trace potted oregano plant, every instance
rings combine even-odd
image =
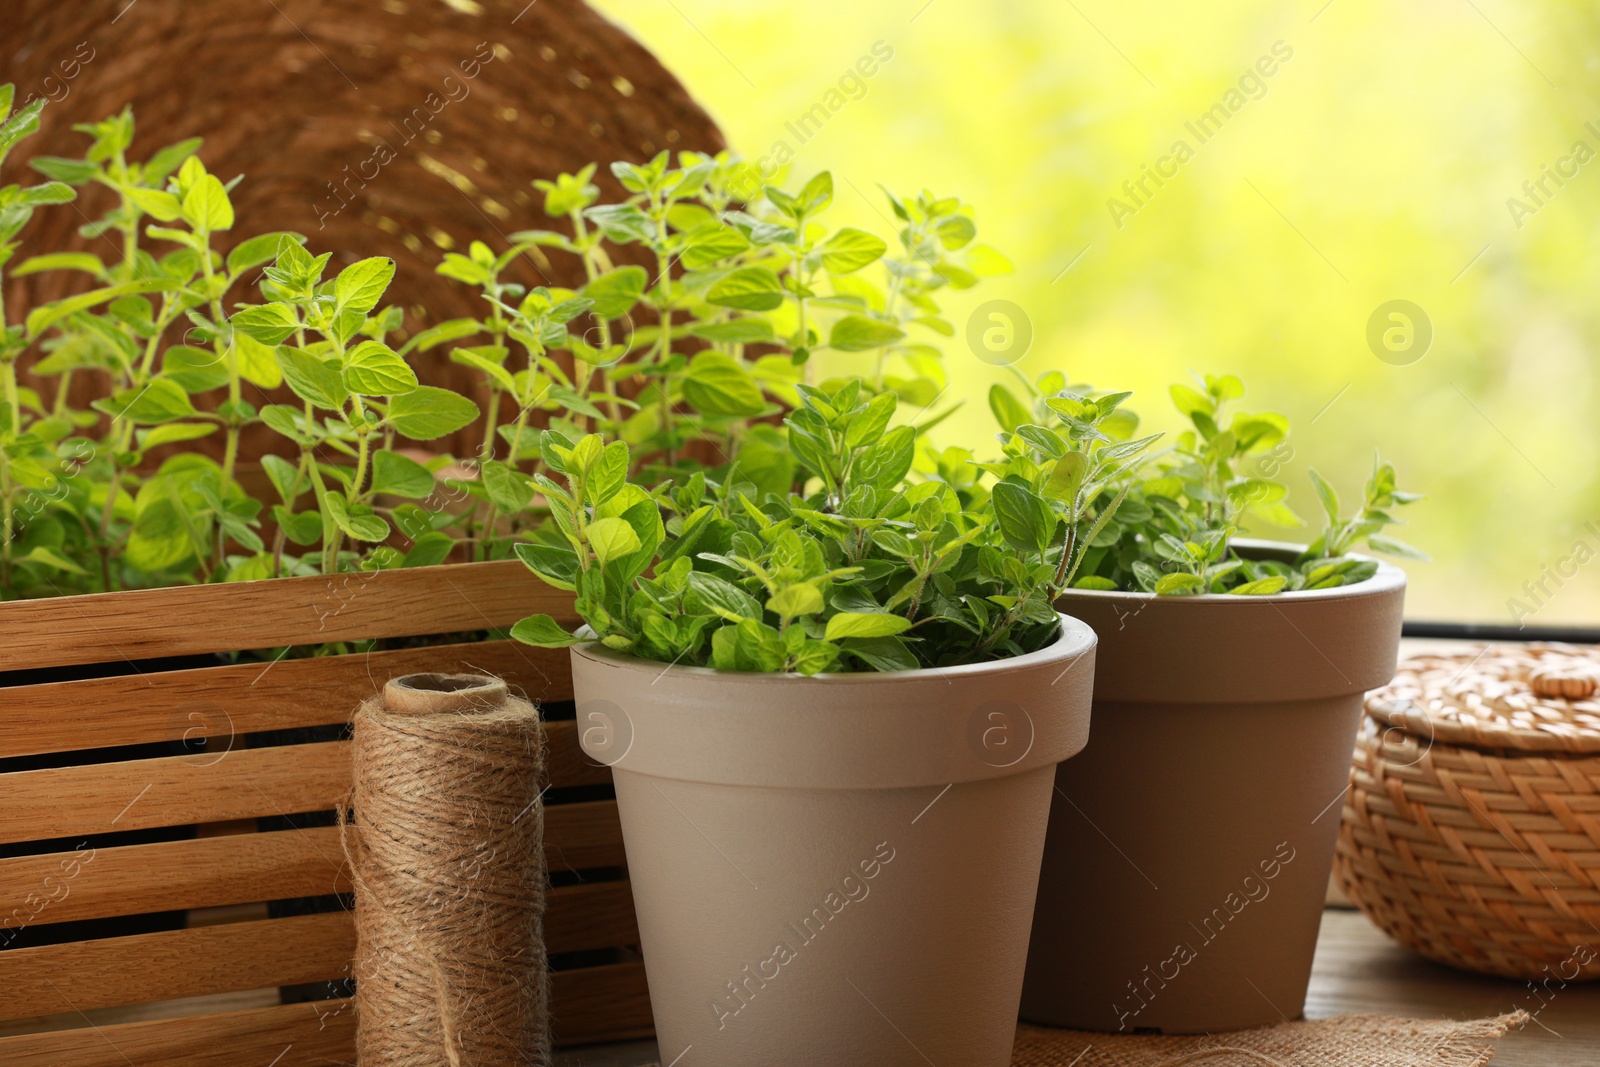
[[[1376,463],[1360,505],[1348,514],[1328,481],[1310,472],[1327,524],[1307,546],[1239,539],[1243,521],[1300,526],[1276,477],[1287,457],[1288,420],[1276,413],[1235,410],[1245,388],[1235,376],[1210,376],[1170,392],[1188,427],[1158,451],[1119,401],[1049,374],[1031,386],[1030,404],[998,385],[991,400],[1002,427],[1003,458],[991,468],[1009,477],[1082,479],[1078,499],[1062,512],[1072,557],[1057,608],[1088,623],[1099,637],[1092,738],[1083,753],[1059,770],[1023,1001],[1023,1017],[1051,1024],[1110,1031],[1207,1032],[1270,1024],[1301,1013],[1364,692],[1390,679],[1398,650],[1404,587],[1400,569],[1352,551],[1361,546],[1409,559],[1425,556],[1385,534],[1395,507],[1419,499],[1397,488],[1393,467]],[[1122,453],[1152,445],[1130,464]]]
[[[539,647],[570,647],[584,750],[613,769],[659,1040],[666,1059],[692,1048],[696,1064],[907,1062],[907,1042],[962,1064],[993,1067],[1009,1064],[1029,923],[1056,765],[1085,744],[1095,641],[1089,629],[1050,606],[1065,579],[1054,511],[997,486],[994,493],[933,478],[908,484],[917,431],[893,423],[898,399],[855,378],[796,389],[800,404],[784,421],[799,491],[754,495],[733,475],[646,488],[627,480],[628,445],[543,433],[540,450],[562,478],[537,477],[562,538],[517,548],[545,583],[572,590],[588,629],[571,634],[545,615],[523,620],[512,634]]]

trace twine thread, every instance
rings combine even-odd
[[[477,675],[415,675],[389,682],[382,697],[365,702],[354,719],[353,786],[348,807],[339,816],[355,889],[357,944],[355,963],[358,1061],[365,1067],[543,1067],[549,1063],[548,976],[542,930],[546,876],[542,850],[544,754],[536,707],[509,695],[502,681]]]

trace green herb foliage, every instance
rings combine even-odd
[[[69,186],[100,184],[118,194],[113,210],[81,231],[91,237],[118,235],[122,259],[108,266],[89,253],[48,254],[25,260],[12,273],[70,269],[92,277],[89,291],[31,309],[22,325],[8,329],[8,376],[19,353],[35,347],[45,354],[29,368],[38,377],[59,381],[51,404],[31,390],[17,390],[5,452],[13,472],[23,458],[24,478],[8,480],[5,510],[13,525],[3,586],[9,596],[438,563],[454,542],[417,531],[405,551],[385,543],[393,531],[377,496],[428,498],[436,486],[429,470],[394,450],[398,439],[422,442],[458,430],[478,417],[472,400],[425,386],[384,338],[400,325],[398,309],[377,309],[396,267],[387,259],[365,259],[325,278],[329,255],[312,256],[294,234],[267,233],[239,242],[224,257],[212,244],[236,224],[229,187],[200,163],[197,140],[181,142],[140,163],[126,157],[135,132],[129,111],[100,123],[78,127],[92,139],[84,159],[36,158],[33,167]],[[270,508],[272,542],[263,537],[265,504],[245,491],[236,477],[241,434],[259,424],[285,438],[294,461],[267,454],[261,463],[281,501]],[[147,450],[221,434],[221,460],[183,451],[148,469]],[[69,391],[75,376],[110,382],[88,412],[72,409]],[[301,403],[257,407],[245,398],[245,388],[268,389],[286,384]],[[264,303],[227,309],[256,280]],[[8,491],[14,483],[37,495],[37,502]]]
[[[548,583],[577,592],[577,610],[602,644],[646,659],[740,671],[799,672],[912,669],[984,661],[1038,650],[1059,635],[1059,620],[1051,605],[1071,567],[1072,538],[1061,533],[1065,516],[1096,491],[1081,484],[1071,491],[1048,490],[1049,476],[1008,476],[991,495],[934,478],[907,484],[917,433],[911,426],[890,427],[899,401],[854,379],[831,388],[799,386],[800,405],[787,419],[792,456],[811,491],[755,497],[699,473],[679,488],[667,483],[650,492],[624,480],[628,446],[589,435],[574,443],[546,432],[542,447],[562,468],[563,483],[541,482],[560,530],[560,540],[518,546],[525,563]],[[582,640],[542,614],[520,622],[512,635],[531,644],[557,648]],[[1121,461],[1110,456],[1086,459],[1086,470],[1104,474]]]
[[[1236,410],[1231,406],[1245,394],[1243,383],[1235,376],[1206,376],[1191,385],[1171,386],[1173,404],[1189,424],[1166,449],[1152,450],[1156,437],[1132,438],[1139,420],[1120,406],[1128,394],[1097,394],[1088,386],[1070,385],[1058,371],[1027,385],[1033,410],[1003,385],[993,387],[990,405],[1002,428],[1003,462],[983,465],[1001,478],[1019,469],[1061,469],[1072,460],[1029,419],[1034,414],[1055,414],[1074,433],[1101,437],[1092,454],[1110,457],[1103,474],[1089,474],[1086,483],[1094,492],[1074,520],[1080,550],[1069,569],[1068,584],[1077,589],[1139,591],[1164,595],[1212,593],[1267,595],[1285,591],[1332,588],[1369,579],[1378,569],[1375,561],[1349,554],[1360,546],[1402,558],[1427,559],[1422,552],[1382,532],[1398,522],[1391,509],[1422,498],[1397,489],[1394,469],[1376,460],[1359,512],[1343,517],[1334,488],[1315,469],[1309,473],[1326,517],[1326,529],[1292,562],[1241,557],[1232,544],[1243,523],[1253,520],[1285,528],[1305,525],[1286,502],[1288,489],[1273,477],[1281,465],[1275,460],[1289,433],[1288,419],[1279,413]]]
[[[746,472],[774,492],[787,491],[792,471],[780,433],[761,422],[796,404],[796,386],[816,381],[816,357],[826,353],[872,369],[861,376],[915,408],[927,409],[946,391],[939,344],[956,333],[936,302],[941,290],[970,288],[982,277],[1011,269],[997,251],[977,244],[970,212],[957,200],[926,195],[907,201],[885,193],[900,227],[894,244],[851,226],[832,230],[822,221],[835,197],[832,174],[819,172],[794,194],[750,180],[751,166],[730,157],[682,153],[675,168],[664,151],[645,164],[615,163],[610,169],[629,195],[619,202],[602,202],[593,167],[534,184],[544,195],[544,211],[566,228],[514,232],[511,247],[497,254],[482,243],[446,258],[439,271],[482,290],[491,310],[484,318],[443,324],[417,340],[420,348],[466,335],[488,335],[487,346],[455,350],[453,358],[484,370],[489,390],[510,395],[517,411],[542,410],[550,427],[573,439],[594,431],[633,446],[634,460],[687,477],[696,453],[723,467],[741,450]],[[550,339],[517,303],[522,290],[501,280],[506,268],[520,257],[564,256],[580,259],[587,282],[580,290],[547,289],[556,319],[572,324],[568,336]],[[511,341],[527,347],[532,375],[519,388],[494,372]],[[537,449],[525,421],[497,430],[514,452],[531,456]],[[761,188],[754,202],[737,202],[732,189]],[[615,262],[622,253],[646,260],[650,267]],[[948,415],[954,406],[924,415],[930,423]]]
[[[543,451],[541,432],[575,442],[592,433],[630,445],[628,474],[669,472],[682,485],[703,467],[717,485],[761,499],[796,491],[805,475],[778,420],[816,376],[817,356],[870,364],[875,387],[925,410],[945,388],[937,342],[953,333],[935,298],[1007,268],[999,254],[976,244],[970,213],[955,199],[887,199],[902,227],[893,240],[819,222],[832,201],[832,176],[816,174],[796,194],[767,186],[752,202],[736,202],[729,189],[750,187],[748,164],[689,153],[611,167],[626,195],[604,203],[592,167],[535,184],[557,229],[521,231],[498,253],[479,241],[445,255],[438,272],[482,293],[484,313],[407,334],[399,308],[382,306],[396,264],[370,257],[336,271],[297,234],[270,232],[238,240],[230,183],[206,171],[192,138],[135,161],[132,112],[76,128],[90,139],[84,157],[32,159],[48,182],[0,189],[0,272],[72,271],[85,280],[80,293],[11,316],[0,303],[0,512],[5,522],[0,598],[507,558],[518,541],[557,537],[540,484],[565,469]],[[111,210],[81,228],[96,252],[46,252],[10,265],[33,211],[72,200],[78,187],[98,185],[115,193]],[[412,361],[434,350],[477,372],[482,386],[472,398],[421,382]],[[10,87],[0,89],[0,159],[39,126],[43,100],[12,114]],[[577,257],[587,282],[577,290],[512,281],[559,256]],[[241,478],[241,439],[272,441],[259,463],[271,489],[254,495]],[[468,457],[450,456],[441,439],[460,433],[480,443]],[[86,380],[97,390],[86,410],[71,403]],[[19,367],[52,386],[43,392],[21,385]],[[290,402],[266,402],[263,390],[290,390]],[[949,413],[922,410],[925,425]]]

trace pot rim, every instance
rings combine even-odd
[[[1265,596],[1240,596],[1227,593],[1168,596],[1140,591],[1073,589],[1063,590],[1055,600],[1058,607],[1074,599],[1139,603],[1158,601],[1165,605],[1198,604],[1271,604],[1288,602],[1333,601],[1369,596],[1405,586],[1405,570],[1391,563],[1362,553],[1347,553],[1346,556],[1378,563],[1378,572],[1371,577],[1358,583],[1328,589],[1287,591]],[[1297,556],[1306,546],[1295,543],[1237,537],[1230,543],[1232,547],[1254,553],[1258,558],[1290,553]]]
[[[1018,656],[946,667],[919,668],[898,671],[827,672],[809,676],[791,672],[732,671],[693,665],[666,664],[611,649],[596,641],[588,641],[571,646],[572,653],[628,670],[659,675],[670,671],[694,678],[727,678],[745,682],[758,679],[774,684],[883,685],[933,679],[971,678],[1003,673],[1082,655],[1095,647],[1098,639],[1091,626],[1072,616],[1057,610],[1057,617],[1061,628],[1057,638],[1044,648]]]
[[[1000,660],[956,667],[811,676],[679,667],[616,652],[592,642],[570,646],[578,719],[606,729],[579,732],[584,752],[622,774],[764,788],[837,789],[901,789],[1014,776],[1051,766],[1079,752],[1087,741],[1097,637],[1084,621],[1061,615],[1061,634],[1044,650]],[[995,738],[1014,746],[1002,750],[990,743]]]

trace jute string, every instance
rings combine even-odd
[[[544,1067],[549,1063],[548,980],[542,926],[545,892],[540,791],[545,757],[535,706],[508,695],[504,681],[477,675],[413,675],[388,682],[381,697],[363,704],[354,720],[352,795],[341,820],[356,893],[357,952],[355,961],[358,1061],[362,1067]]]

